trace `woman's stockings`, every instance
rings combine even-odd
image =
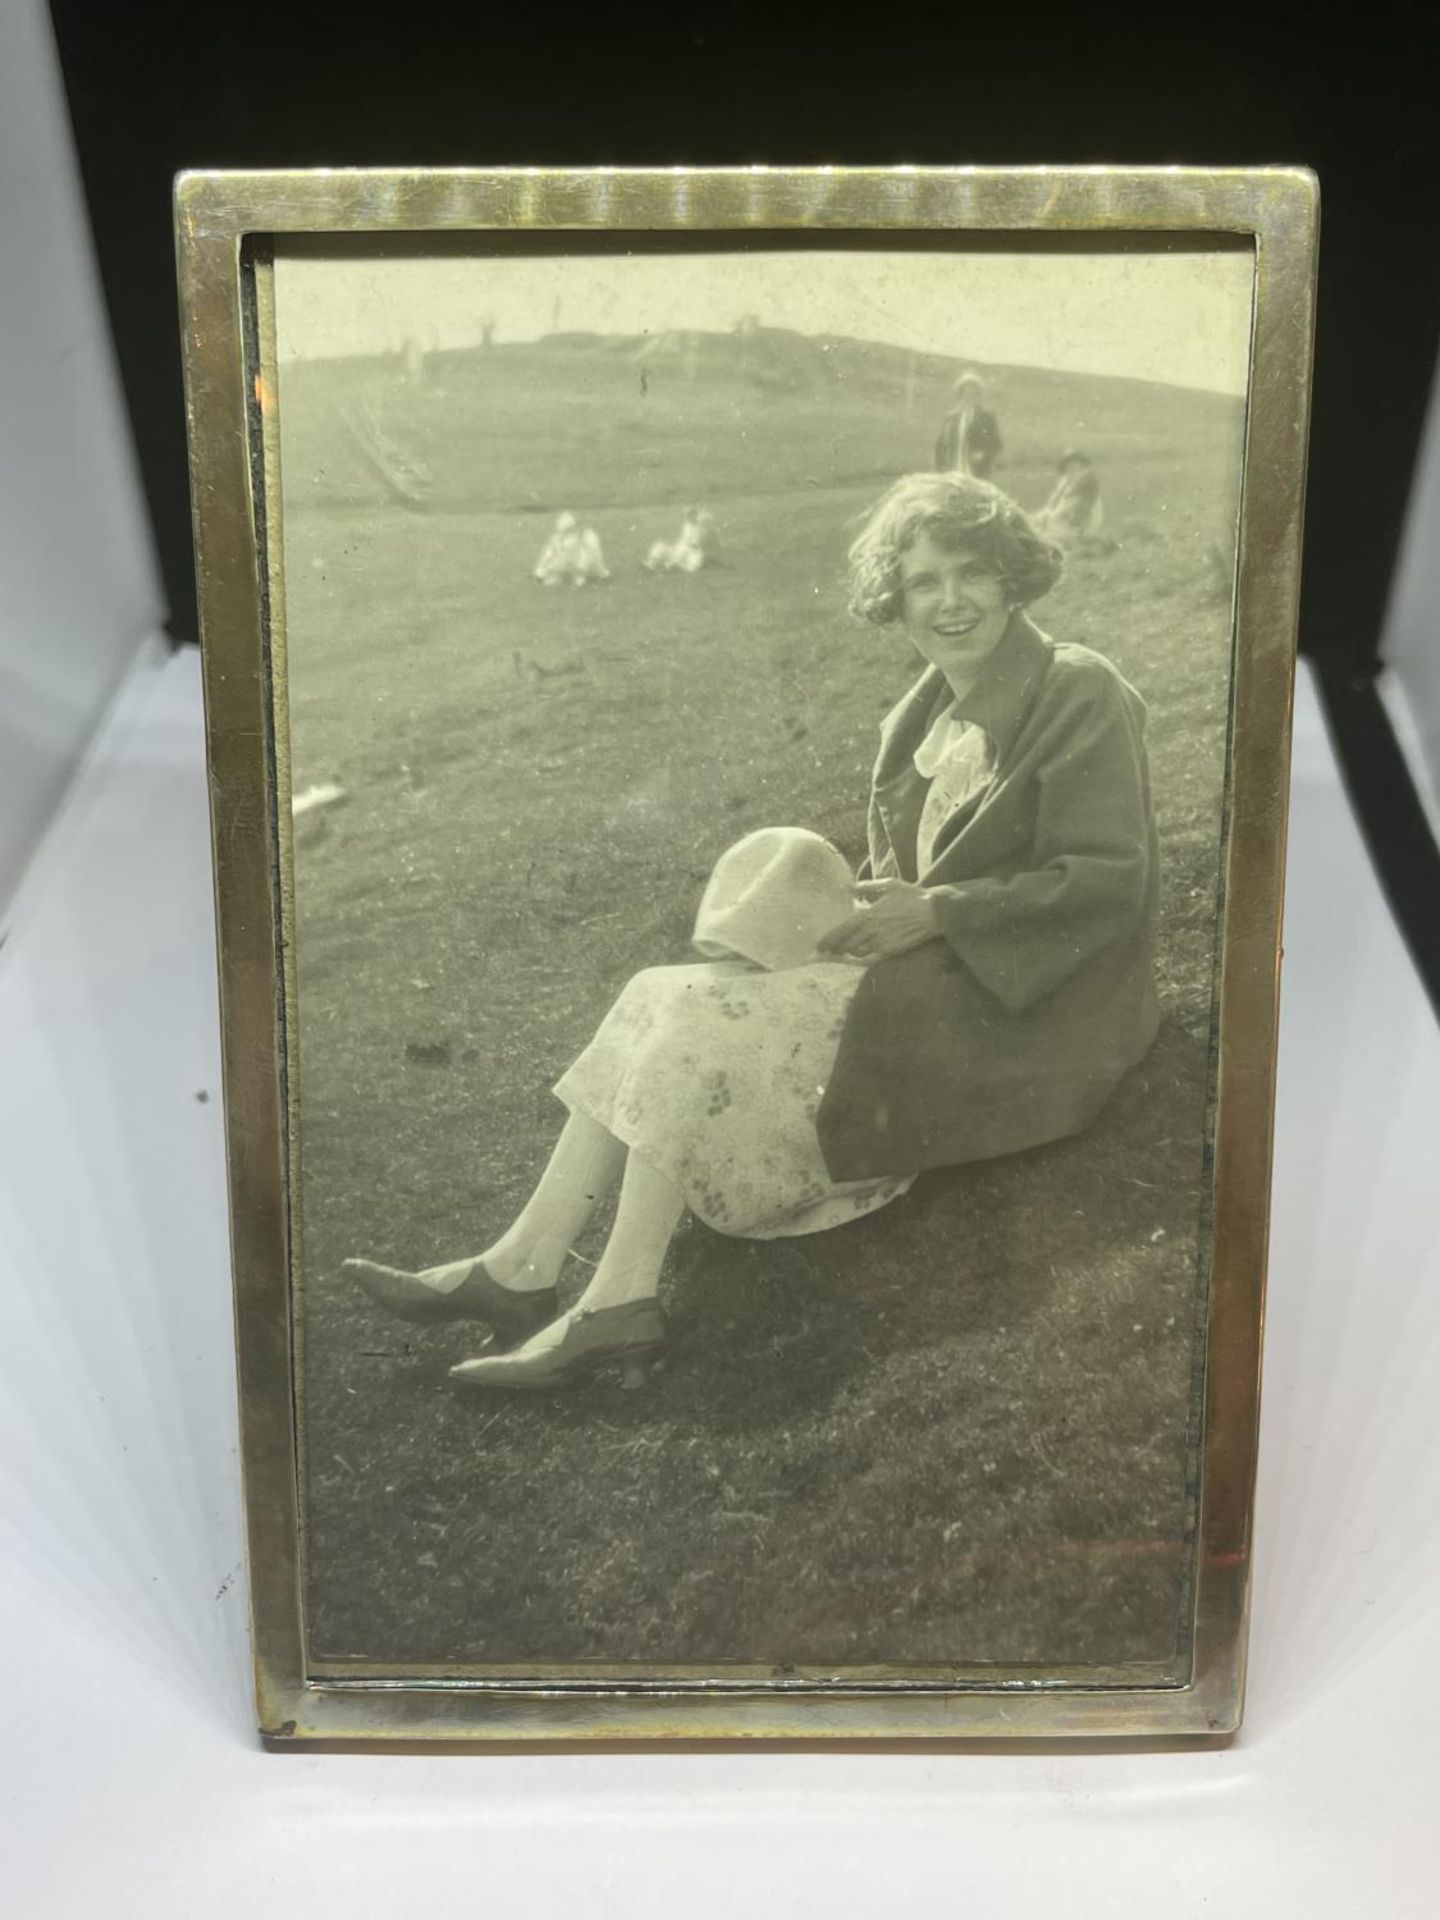
[[[662,1175],[630,1152],[626,1159],[615,1220],[598,1268],[575,1306],[590,1311],[655,1297],[668,1246],[685,1210],[679,1191]]]
[[[626,1160],[625,1148],[614,1136],[588,1116],[572,1114],[564,1127],[543,1175],[516,1220],[494,1245],[479,1255],[486,1270],[498,1284],[519,1292],[554,1287],[569,1249],[584,1229],[598,1201],[611,1190]],[[468,1271],[471,1262],[458,1263]]]
[[[578,1316],[654,1298],[669,1243],[685,1209],[679,1191],[663,1176],[631,1154],[626,1159],[615,1221],[599,1265],[589,1285],[570,1309],[536,1333],[518,1352],[521,1360],[563,1343],[570,1324]]]

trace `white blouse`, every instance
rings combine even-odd
[[[995,752],[989,736],[979,725],[959,718],[951,704],[937,718],[912,756],[918,773],[931,782],[917,830],[916,872],[922,876],[933,860],[935,841],[952,813],[972,802],[992,781],[995,771]]]

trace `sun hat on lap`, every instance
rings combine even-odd
[[[818,940],[854,910],[854,877],[844,856],[829,841],[807,829],[785,828],[758,829],[727,850],[716,863],[699,908],[692,944],[707,959],[743,958],[772,971],[806,964],[819,959]]]

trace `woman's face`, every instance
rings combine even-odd
[[[1000,576],[973,545],[942,546],[923,532],[901,556],[901,611],[907,633],[921,655],[955,683],[968,686],[1003,638],[1012,608]]]

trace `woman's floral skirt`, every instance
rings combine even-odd
[[[646,969],[629,981],[585,1051],[554,1088],[564,1105],[597,1121],[679,1189],[689,1207],[710,1226],[729,1235],[763,1239],[806,1234],[845,1223],[888,1203],[912,1185],[906,1176],[837,1184],[826,1171],[814,1127],[818,1107],[835,1060],[847,1010],[864,972],[851,962],[833,960],[769,973],[740,960]]]

